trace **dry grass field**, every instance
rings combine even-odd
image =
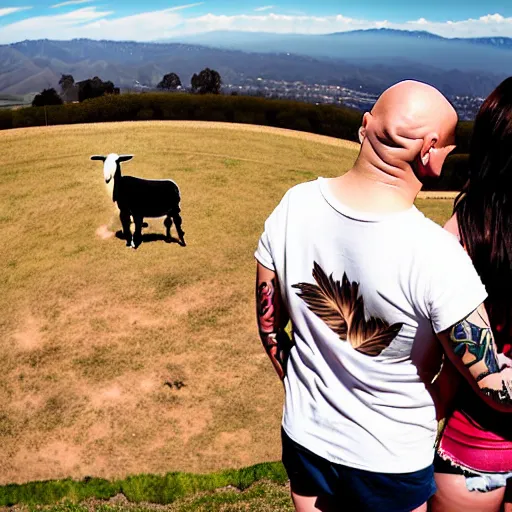
[[[116,478],[136,473],[178,471],[205,472],[278,459],[282,390],[261,347],[253,318],[254,250],[265,219],[290,186],[320,176],[334,176],[350,168],[357,154],[356,144],[285,130],[208,123],[136,122],[13,130],[1,133],[0,176],[0,387],[0,484],[53,478],[94,476]],[[100,163],[89,161],[90,154],[135,153],[135,158],[123,166],[124,173],[150,178],[173,178],[181,187],[183,224],[187,247],[157,239],[143,243],[137,250],[127,249],[124,242],[111,234],[121,227],[113,204],[107,197]],[[421,199],[417,205],[439,223],[447,220],[453,200]],[[162,220],[150,220],[145,233],[164,234]]]

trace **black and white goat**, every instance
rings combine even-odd
[[[135,248],[142,242],[143,217],[166,217],[164,221],[167,239],[171,238],[170,230],[174,220],[181,246],[185,246],[184,233],[182,229],[182,220],[180,214],[180,192],[177,184],[173,181],[168,179],[158,180],[151,180],[130,176],[122,176],[120,163],[133,159],[133,155],[120,155],[113,153],[106,156],[97,155],[91,156],[91,160],[99,160],[103,162],[104,177],[110,197],[116,202],[120,212],[120,218],[127,246]],[[130,227],[132,217],[135,225],[133,236]]]

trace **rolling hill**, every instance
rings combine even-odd
[[[470,40],[449,40],[424,34],[381,31],[362,31],[318,36],[216,32],[183,38],[175,42],[148,43],[97,41],[83,39],[68,41],[27,41],[0,46],[0,93],[21,94],[37,92],[44,88],[57,86],[61,74],[72,74],[77,81],[97,75],[123,88],[133,87],[135,83],[154,87],[165,73],[172,71],[179,74],[184,84],[188,84],[191,76],[207,66],[218,70],[226,84],[242,84],[260,77],[271,80],[338,85],[377,94],[393,83],[406,78],[421,80],[432,84],[448,95],[486,96],[497,84],[512,72],[512,50],[505,39],[476,43]]]

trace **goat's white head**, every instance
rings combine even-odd
[[[120,155],[113,153],[106,156],[96,155],[90,156],[91,160],[99,160],[104,162],[104,168],[103,166],[104,176],[105,182],[108,184],[115,174],[118,166],[121,162],[127,161],[132,159],[134,155]]]

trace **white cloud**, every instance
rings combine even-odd
[[[460,21],[450,20],[443,22],[432,22],[424,19],[408,22],[406,28],[412,30],[424,30],[446,37],[512,37],[512,17],[507,18],[497,13],[495,14],[489,14],[476,19],[458,20]]]
[[[512,37],[512,17],[507,18],[497,13],[483,16],[478,19],[457,20],[449,20],[442,22],[432,22],[425,18],[399,23],[386,20],[369,20],[346,17],[341,14],[333,16],[314,16],[303,14],[278,14],[263,11],[258,13],[228,16],[209,13],[198,16],[187,15],[183,12],[204,2],[200,2],[126,16],[115,17],[112,11],[101,10],[96,7],[84,7],[61,15],[39,16],[31,17],[0,27],[0,43],[7,43],[27,39],[49,38],[54,39],[69,39],[81,37],[97,39],[150,41],[217,30],[230,30],[260,32],[317,34],[348,31],[357,29],[388,28],[410,30],[423,30],[447,37],[470,37],[499,36]]]
[[[11,7],[9,8],[0,8],[0,17],[3,16],[4,16],[18,12],[25,10],[31,9],[33,7]]]
[[[87,7],[63,14],[48,16],[40,16],[30,17],[11,24],[0,27],[0,43],[7,43],[27,39],[57,38],[58,39],[71,39],[78,36],[79,31],[88,23],[95,19],[102,18],[111,14],[111,11],[99,11],[94,7]]]
[[[92,2],[94,0],[71,0],[56,4],[51,6],[51,8],[57,8],[70,5],[74,5],[88,3]]]
[[[254,9],[254,11],[259,12],[267,11],[275,8],[275,6],[271,5],[267,6],[265,6],[259,7]]]
[[[376,22],[376,28],[388,28],[390,24],[388,20],[382,20],[384,21],[380,21]]]
[[[203,2],[196,2],[198,3],[187,4],[175,7],[169,8],[160,12],[167,12],[178,11],[187,9],[202,5],[205,3]]]
[[[479,37],[494,36],[512,37],[512,17],[506,18],[499,14],[490,14],[477,19],[470,19],[457,21],[433,22],[425,18],[399,23],[395,23],[389,20],[369,20],[346,17],[341,14],[334,16],[317,16],[294,14],[261,13],[248,15],[215,15],[210,13],[199,17],[185,19],[175,35],[197,33],[218,30],[233,30],[257,32],[323,34],[327,33],[348,31],[360,29],[385,28],[428,31],[446,37]]]
[[[504,17],[499,14],[494,14],[492,15],[488,14],[490,15],[483,16],[479,19],[483,22],[486,23],[490,23],[494,22],[499,23],[506,21]]]
[[[13,42],[28,39],[51,39],[66,40],[77,38],[147,41],[174,35],[176,27],[182,25],[185,19],[180,11],[203,4],[201,2],[177,6],[157,11],[153,11],[116,18],[110,18],[114,11],[103,11],[93,6],[82,8],[63,14],[31,17],[8,25],[0,26],[0,44]]]

